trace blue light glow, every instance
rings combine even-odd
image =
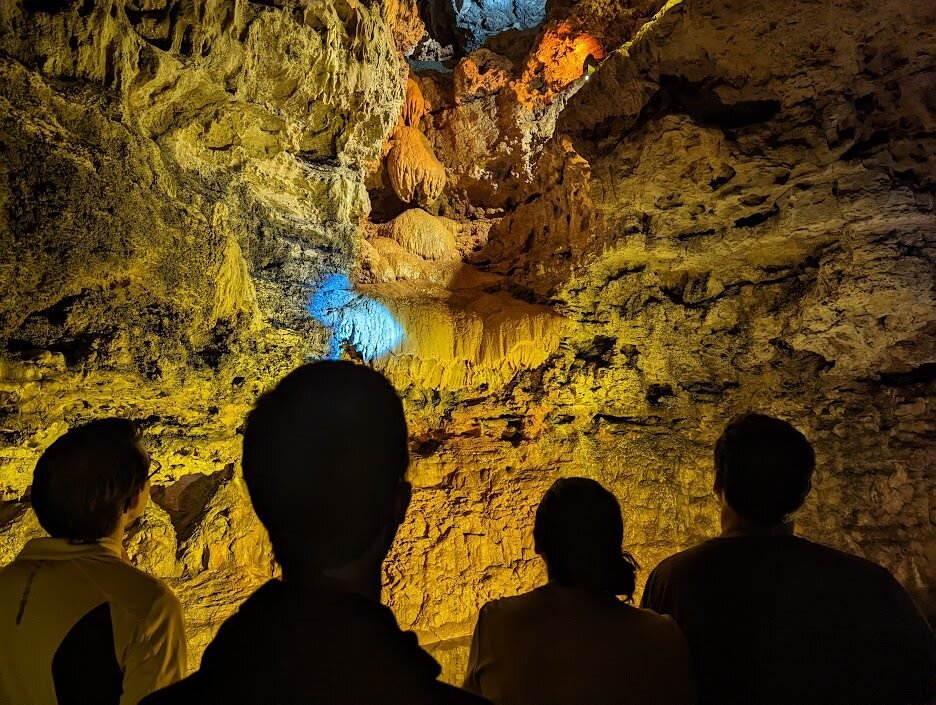
[[[331,331],[329,359],[340,359],[343,346],[350,345],[368,362],[387,354],[397,347],[403,338],[404,330],[388,309],[377,300],[355,293],[347,276],[342,274],[334,274],[327,277],[313,295],[308,307],[309,314]]]

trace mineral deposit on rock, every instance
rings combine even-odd
[[[401,201],[426,206],[432,205],[441,195],[446,183],[446,173],[444,165],[436,158],[431,145],[426,137],[415,127],[400,126],[394,133],[391,148],[387,157],[387,171],[392,187]]]

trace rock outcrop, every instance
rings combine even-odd
[[[94,417],[116,415],[142,419],[147,444],[162,470],[153,478],[155,502],[129,540],[128,550],[142,568],[169,579],[182,597],[192,637],[192,665],[218,625],[258,583],[275,572],[269,545],[238,478],[239,427],[255,396],[290,368],[327,349],[328,331],[309,317],[305,305],[324,272],[353,266],[360,245],[359,222],[369,209],[364,177],[399,118],[407,72],[396,44],[405,41],[399,22],[414,22],[414,2],[368,6],[351,0],[300,4],[290,9],[250,2],[195,3],[102,1],[79,3],[0,3],[0,203],[0,433],[0,562],[9,560],[27,538],[42,533],[27,503],[31,471],[38,453],[69,426]]]
[[[417,208],[406,211],[381,229],[385,236],[397,243],[409,253],[428,260],[447,260],[458,259],[459,255],[453,229],[454,223],[447,223],[442,219]]]

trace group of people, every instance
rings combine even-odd
[[[30,501],[48,537],[33,539],[0,574],[0,705],[287,705],[312,703],[369,704],[621,705],[922,704],[936,699],[936,649],[929,625],[896,580],[877,564],[796,537],[792,518],[810,491],[815,459],[808,440],[787,422],[752,413],[731,422],[716,444],[714,490],[721,507],[722,535],[668,558],[650,573],[639,608],[631,604],[639,565],[622,547],[623,521],[617,498],[592,479],[572,477],[555,481],[536,510],[534,545],[546,564],[549,583],[524,594],[493,601],[480,609],[462,689],[439,681],[440,668],[381,602],[381,568],[410,504],[408,433],[402,405],[393,387],[377,371],[347,362],[316,362],[298,368],[258,400],[243,429],[243,476],[257,515],[267,529],[282,575],[259,588],[221,627],[195,672],[186,676],[186,643],[181,606],[166,584],[131,566],[121,544],[126,530],[143,513],[149,493],[150,461],[137,428],[130,420],[102,419],[72,429],[46,449],[35,468]]]

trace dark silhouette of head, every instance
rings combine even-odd
[[[637,563],[630,554],[622,550],[623,524],[620,506],[616,498],[596,481],[586,478],[574,477],[557,480],[546,493],[536,512],[534,535],[536,550],[545,560],[550,579],[565,586],[624,596],[629,602],[634,592]]]
[[[147,484],[150,459],[140,443],[141,431],[132,421],[118,418],[105,418],[73,428],[51,444],[41,456],[35,468],[31,492],[31,501],[40,524],[54,538],[64,538],[78,542],[90,542],[109,536],[116,530],[123,514],[131,511],[139,504],[140,514],[146,502],[139,503],[140,496]]]
[[[761,414],[749,413],[732,421],[716,443],[715,452],[716,473],[714,487],[716,493],[722,493],[729,507],[746,520],[766,524],[784,523],[802,505],[811,488],[811,478],[816,463],[813,448],[803,434],[787,422]]]
[[[325,361],[306,364],[286,376],[275,388],[262,396],[247,418],[243,442],[243,473],[255,511],[268,531],[277,558],[288,579],[289,573],[313,573],[347,565],[372,548],[376,540],[382,542],[380,560],[386,553],[409,503],[409,486],[404,480],[409,461],[407,428],[401,401],[388,381],[376,371],[349,362]]]

